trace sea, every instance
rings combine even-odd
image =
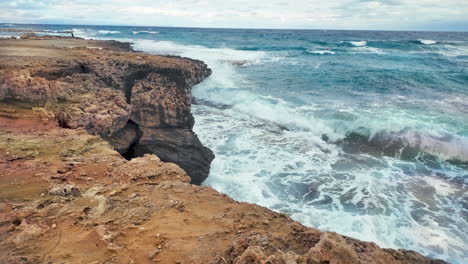
[[[75,36],[93,39],[110,39],[132,42],[135,50],[157,54],[169,54],[203,60],[213,71],[212,76],[193,88],[194,101],[192,109],[196,122],[194,129],[201,141],[215,153],[209,177],[202,183],[241,201],[255,203],[286,214],[305,225],[376,243],[381,247],[411,249],[428,256],[460,264],[468,262],[468,32],[422,32],[310,30],[227,29],[108,26],[0,24],[2,28],[29,28],[43,34],[69,35],[60,31],[73,31]],[[1,32],[0,37],[18,36],[22,33]]]

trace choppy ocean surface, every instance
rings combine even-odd
[[[209,178],[204,183],[238,200],[256,203],[287,214],[306,225],[336,232],[363,240],[372,241],[383,247],[414,249],[426,255],[455,263],[468,263],[468,33],[295,30],[260,30],[83,26],[21,25],[0,25],[1,27],[29,28],[48,31],[73,30],[76,37],[132,41],[135,49],[151,53],[179,55],[204,60],[213,70],[213,75],[192,90],[196,99],[193,110],[196,121],[195,130],[204,144],[216,153]],[[0,37],[20,34],[2,32]]]

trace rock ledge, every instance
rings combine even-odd
[[[1,40],[0,63],[0,100],[25,102],[37,107],[44,107],[63,128],[83,128],[93,135],[99,135],[108,141],[123,155],[128,158],[139,157],[150,153],[158,155],[163,161],[174,162],[188,172],[192,179],[192,183],[199,184],[208,176],[211,161],[214,157],[211,151],[202,145],[193,131],[194,119],[191,113],[191,88],[210,75],[211,71],[203,62],[180,57],[151,55],[132,52],[129,46],[113,41],[96,41],[68,38],[53,38],[48,37],[22,40]]]

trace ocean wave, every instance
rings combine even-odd
[[[435,50],[437,51],[432,51],[434,52],[441,55],[449,57],[464,57],[468,56],[468,46],[463,46],[461,45],[457,46],[453,46],[453,44],[447,44],[442,46],[444,47],[439,49]]]
[[[362,41],[364,40],[358,41],[352,41],[349,40],[345,41],[333,42],[329,43],[323,42],[319,45],[326,46],[331,46],[348,47],[362,47],[367,45],[369,43],[366,41]]]
[[[438,43],[438,41],[430,40],[429,40],[422,39],[418,40],[421,44],[428,45],[433,45]]]
[[[357,47],[350,49],[352,50],[348,52],[351,53],[360,54],[364,53],[377,54],[382,55],[387,54],[384,50],[375,47],[361,46],[362,47]]]
[[[97,32],[100,34],[118,34],[122,32],[120,31],[104,30],[103,30],[98,30]]]
[[[400,132],[380,131],[372,135],[362,134],[359,132],[350,132],[344,139],[337,142],[336,143],[344,147],[345,150],[351,152],[361,152],[376,155],[381,155],[399,158],[405,160],[412,160],[422,158],[426,153],[442,160],[457,162],[468,162],[468,138],[449,134],[446,134],[442,136],[429,133],[425,133],[408,128]]]
[[[69,31],[73,32],[73,34],[77,37],[81,37],[86,38],[90,36],[91,30],[82,28],[74,28],[70,29],[64,29],[64,31]]]
[[[336,52],[329,50],[307,50],[308,53],[316,55],[332,55],[336,53]]]
[[[133,47],[137,50],[153,53],[162,54],[177,55],[202,60],[212,67],[220,67],[227,71],[230,66],[246,66],[246,65],[259,63],[265,60],[271,60],[275,58],[266,55],[268,53],[261,51],[252,51],[240,50],[225,48],[213,48],[197,45],[181,45],[174,42],[168,41],[138,40],[139,39],[132,41],[134,42]],[[217,73],[213,73],[215,76]]]
[[[339,145],[325,142],[316,136],[318,132],[333,129],[303,112],[309,110],[304,107],[299,111],[274,98],[264,98],[252,93],[235,103],[243,105],[220,109],[197,105],[194,109],[198,124],[194,129],[204,143],[214,151],[217,157],[212,164],[210,176],[204,184],[228,194],[235,199],[252,202],[289,214],[296,220],[321,229],[333,231],[365,240],[378,241],[379,246],[398,248],[414,248],[428,255],[434,247],[443,247],[442,255],[448,260],[449,249],[454,250],[464,244],[462,239],[450,228],[441,228],[441,221],[446,221],[445,210],[460,210],[460,204],[445,201],[452,199],[456,200],[464,191],[464,187],[432,175],[406,177],[409,170],[416,170],[405,161],[392,158],[376,158],[366,155],[353,155],[351,161],[344,157]],[[293,120],[309,120],[298,125],[309,129],[276,130],[268,123],[256,116],[270,116],[276,123],[289,124],[289,128],[293,128]],[[456,217],[455,229],[464,226],[463,220]],[[195,89],[206,89],[210,92],[217,92],[213,86],[206,86],[202,86]],[[430,222],[418,218],[429,216],[436,218]],[[424,212],[416,209],[422,204],[428,209]],[[411,239],[406,240],[399,239],[411,233]],[[228,94],[224,100],[232,100],[232,94]],[[456,254],[464,254],[461,247]]]
[[[360,47],[365,46],[367,45],[367,41],[351,41],[348,43],[350,43],[354,46]]]
[[[161,32],[155,31],[132,31],[132,34],[136,35],[139,34],[146,34],[144,33],[149,34],[158,34]]]

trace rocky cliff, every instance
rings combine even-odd
[[[2,40],[0,79],[0,100],[15,100],[29,103],[35,106],[44,106],[64,128],[84,128],[91,134],[100,135],[107,140],[123,155],[128,158],[137,157],[149,153],[157,154],[162,160],[176,163],[189,173],[193,183],[200,184],[208,175],[210,164],[214,156],[211,151],[203,146],[193,132],[194,119],[190,112],[191,104],[191,87],[198,83],[211,74],[211,70],[202,62],[184,58],[130,53],[130,47],[116,42],[104,42],[62,38],[50,39]]]
[[[182,58],[162,57],[126,52],[118,48],[108,47],[109,43],[78,40],[56,39],[49,43],[38,41],[0,41],[0,130],[0,263],[238,263],[293,263],[310,264],[333,263],[444,263],[407,250],[382,249],[375,244],[303,226],[287,216],[256,205],[238,202],[210,188],[190,184],[191,168],[201,170],[204,161],[208,164],[213,155],[202,146],[191,130],[193,119],[190,113],[190,86],[202,80],[210,72],[203,63]],[[76,48],[90,45],[104,49]],[[161,160],[175,160],[181,167]],[[60,45],[68,48],[52,48],[51,45]],[[125,160],[121,154],[134,158]]]

